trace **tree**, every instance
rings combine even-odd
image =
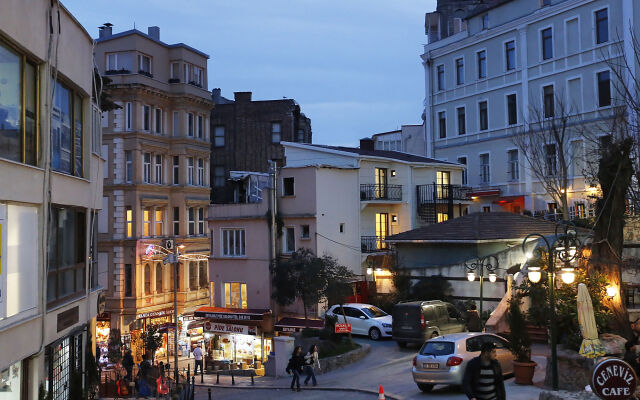
[[[434,276],[431,276],[420,279],[411,287],[411,299],[428,300],[437,300],[450,301],[453,290],[449,281],[441,275]]]
[[[152,362],[153,362],[155,357],[155,353],[162,345],[162,336],[158,332],[157,326],[153,325],[149,326],[144,334],[144,340],[145,352],[150,353]]]
[[[353,288],[351,284],[355,275],[346,267],[338,264],[336,260],[329,256],[324,256],[325,264],[327,268],[327,284],[325,292],[325,296],[329,304],[339,304],[345,323],[348,323],[342,307],[347,297],[353,294]],[[352,336],[349,331],[349,343],[353,346]]]

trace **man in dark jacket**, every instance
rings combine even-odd
[[[481,352],[480,356],[474,358],[467,364],[463,381],[463,390],[470,400],[506,400],[506,395],[501,367],[496,358],[496,347],[494,343],[486,342],[481,345]]]
[[[126,375],[126,379],[130,382],[132,379],[132,369],[134,365],[134,361],[131,352],[131,350],[127,350],[121,362],[127,373]]]

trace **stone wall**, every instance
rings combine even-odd
[[[581,356],[576,352],[559,349],[557,354],[558,364],[558,381],[560,389],[574,392],[584,390],[585,386],[590,384],[591,369],[593,365],[593,361]],[[545,382],[546,387],[552,387],[552,374],[550,357],[548,357],[546,369]]]
[[[370,344],[362,344],[361,347],[341,355],[320,359],[321,371],[318,373],[323,374],[328,372],[345,366],[356,362],[360,360],[366,356],[370,351]]]

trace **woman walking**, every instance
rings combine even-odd
[[[316,376],[315,375],[314,369],[316,366],[320,372],[320,366],[318,354],[318,348],[314,343],[310,348],[308,353],[304,356],[305,362],[305,371],[307,375],[306,379],[305,379],[304,383],[306,386],[311,378],[313,386],[317,386]]]
[[[302,355],[302,346],[296,346],[287,366],[286,372],[292,375],[291,389],[294,390],[294,384],[297,385],[297,391],[300,391],[300,375],[303,371],[304,362],[305,362],[304,358]]]

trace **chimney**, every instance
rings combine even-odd
[[[155,40],[160,41],[160,28],[157,26],[151,26],[149,27],[148,28],[148,36]]]
[[[112,30],[113,24],[106,22],[103,26],[99,27],[99,38],[101,39],[110,37],[112,34]]]
[[[234,98],[236,102],[251,102],[252,92],[234,92]]]
[[[363,138],[361,139],[360,140],[360,149],[363,150],[368,150],[373,151],[374,149],[374,140],[371,138]]]

